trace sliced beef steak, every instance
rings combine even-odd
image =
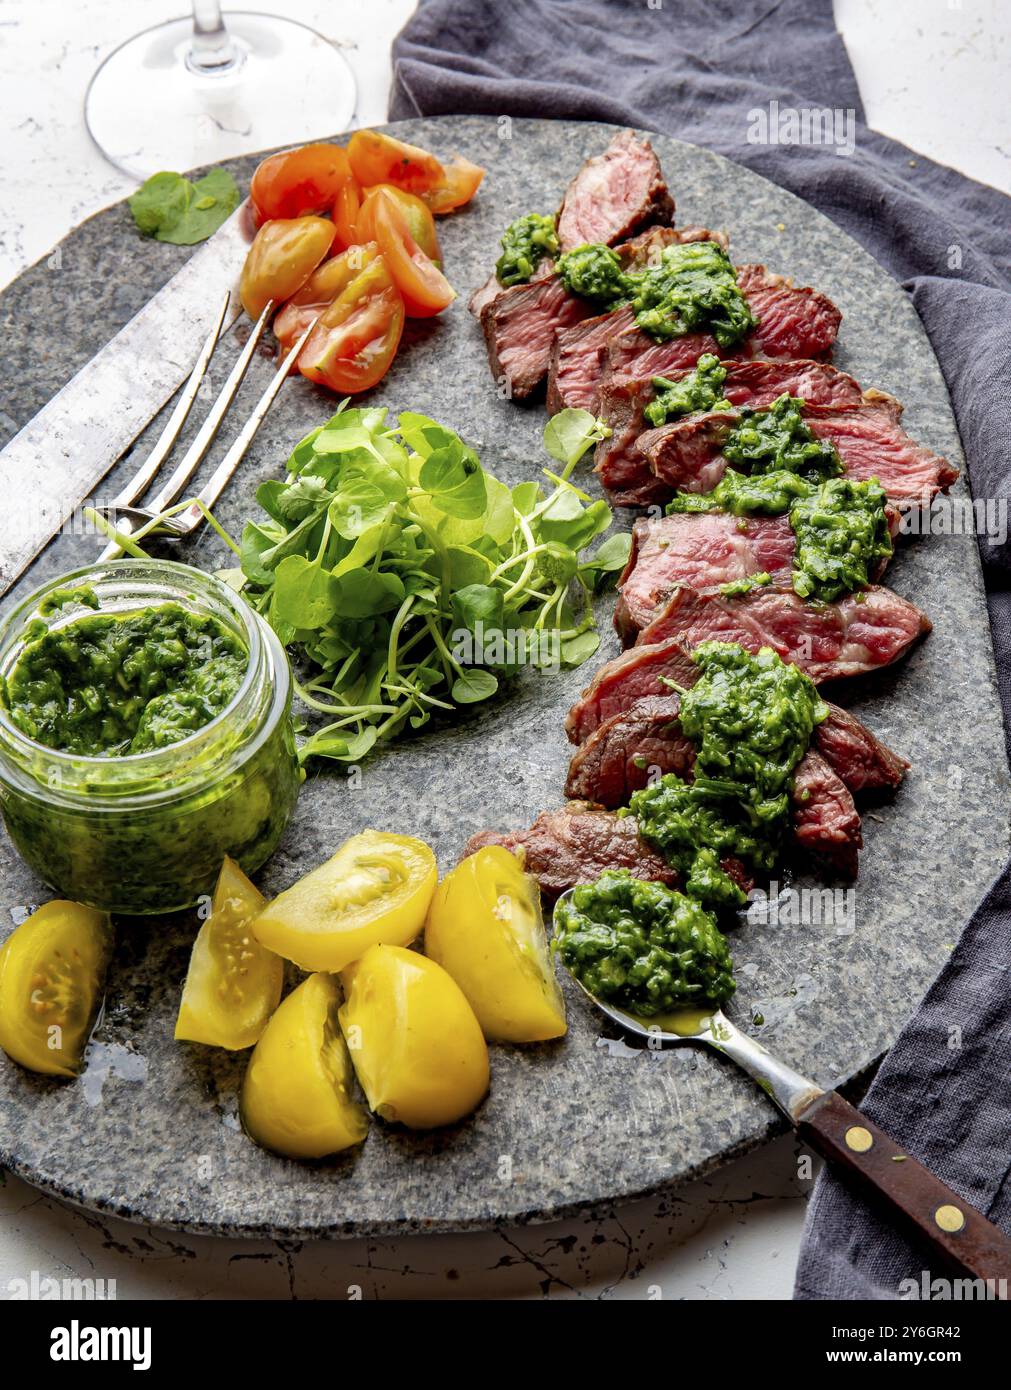
[[[598,390],[610,341],[635,325],[631,309],[620,308],[587,319],[575,327],[559,330],[551,358],[548,381],[547,406],[550,415],[566,407],[596,410],[598,406]],[[726,236],[698,227],[684,228],[656,227],[618,246],[616,250],[626,270],[635,271],[649,266],[666,245],[711,240],[726,248]],[[711,342],[713,352],[718,350],[713,339],[695,334],[691,339],[684,339],[686,356],[696,350],[690,345],[698,342]]]
[[[500,845],[522,856],[526,870],[537,878],[545,895],[552,899],[576,884],[595,881],[606,869],[625,868],[638,878],[676,886],[678,873],[639,836],[637,823],[632,816],[624,817],[577,802],[557,811],[542,813],[529,829],[506,832],[483,831],[471,837],[464,850],[464,857],[487,845]]]
[[[731,351],[722,350],[709,335],[690,335],[660,343],[633,325],[616,334],[608,345],[606,359],[600,370],[610,379],[639,378],[676,374],[690,369],[704,352],[740,358],[779,360],[818,359],[832,352],[842,315],[833,302],[815,289],[794,287],[783,277],[769,272],[761,265],[738,266],[738,284],[759,320],[758,327]]]
[[[691,781],[695,759],[695,746],[679,731],[677,696],[641,701],[628,712],[603,722],[584,742],[571,760],[565,795],[595,801],[611,809],[627,805],[631,795],[662,775],[673,773]],[[848,787],[818,751],[810,749],[797,768],[792,796],[792,819],[795,842],[801,847],[828,860],[840,871],[855,876],[861,839],[860,817]]]
[[[493,377],[507,382],[512,399],[525,400],[535,391],[546,375],[557,330],[577,324],[592,312],[592,306],[568,293],[561,281],[555,275],[551,277],[506,289],[484,304],[480,316]]]
[[[484,307],[506,292],[506,287],[502,286],[494,271],[485,283],[473,292],[468,301],[468,310],[480,320]],[[529,283],[534,283],[550,278],[554,275],[554,259],[545,256],[536,266]]]
[[[641,506],[666,498],[670,490],[651,473],[648,461],[639,446],[639,437],[649,428],[642,411],[655,394],[652,377],[613,377],[605,373],[600,382],[597,403],[598,413],[611,427],[612,435],[597,445],[594,468],[614,505]],[[827,363],[804,360],[778,362],[729,359],[723,393],[733,406],[766,407],[785,392],[814,404],[858,405],[862,399],[860,385],[850,376]],[[676,380],[688,373],[679,369],[669,378]]]
[[[633,323],[633,311],[627,307],[585,319],[575,326],[558,330],[550,356],[548,373],[547,406],[549,414],[554,414],[566,407],[595,411],[602,358],[609,342],[615,334]]]
[[[557,231],[562,251],[587,243],[598,242],[610,245],[622,240],[647,223],[673,221],[675,208],[656,156],[649,141],[630,130],[623,130],[614,136],[604,152],[587,160],[568,186],[558,216]]]
[[[926,616],[912,604],[885,587],[873,586],[833,603],[808,604],[791,591],[759,589],[738,597],[699,594],[685,587],[677,588],[636,640],[647,646],[678,638],[690,649],[706,639],[737,643],[753,653],[770,646],[784,660],[800,666],[817,683],[865,673],[894,662],[932,626]]]
[[[668,697],[672,694],[669,682],[688,688],[697,679],[698,671],[683,643],[675,638],[669,641],[650,645],[644,644],[631,648],[599,669],[566,718],[565,729],[570,741],[579,745],[601,724],[614,717],[622,715],[643,699]]]
[[[634,523],[630,556],[618,583],[619,596],[614,625],[625,636],[648,624],[676,587],[684,586],[703,594],[719,593],[723,585],[764,573],[769,575],[772,589],[792,589],[796,538],[788,515],[740,517],[720,512],[680,513],[654,518],[641,518]],[[894,536],[901,522],[899,512],[890,508],[887,514]],[[887,566],[887,558],[880,560],[872,579],[879,579]]]
[[[911,763],[883,743],[849,711],[830,703],[828,716],[815,730],[814,743],[819,754],[832,768],[851,792],[859,793],[864,791],[898,787]]]
[[[632,551],[618,586],[625,615],[637,629],[646,625],[674,588],[682,584],[703,593],[719,591],[719,586],[765,572],[776,586],[790,588],[796,540],[788,515],[739,518],[723,512],[707,513],[680,513],[653,519],[640,518],[634,525]]]
[[[901,405],[890,396],[870,389],[858,405],[806,405],[803,418],[815,435],[836,447],[847,475],[861,482],[875,476],[895,507],[926,506],[938,492],[948,488],[959,473],[947,460],[914,442],[900,425]],[[636,442],[653,475],[678,490],[705,492],[716,486],[728,466],[721,450],[727,436],[740,420],[736,412],[720,411],[690,416],[644,433]]]
[[[861,820],[851,794],[838,775],[818,753],[809,750],[797,768],[791,802],[794,841],[804,849],[830,862],[838,872],[850,877],[856,877],[858,866],[858,852],[862,845]]]
[[[678,720],[679,696],[672,694],[640,699],[629,708],[604,721],[584,740],[571,760],[565,789],[567,797],[592,801],[612,809],[627,805],[631,794],[659,776],[670,772],[688,778],[694,766],[696,753],[694,744],[682,734]]]

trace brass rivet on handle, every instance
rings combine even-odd
[[[937,1208],[934,1214],[935,1222],[941,1230],[950,1233],[957,1233],[965,1226],[965,1214],[952,1204],[945,1204]]]
[[[867,1152],[873,1145],[873,1137],[867,1129],[861,1126],[852,1126],[845,1133],[845,1144],[853,1151],[859,1153]]]

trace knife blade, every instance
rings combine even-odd
[[[223,290],[236,282],[252,237],[244,203],[156,294],[0,451],[0,486],[19,503],[0,509],[0,595],[4,594],[44,546],[55,535],[186,379],[220,304]],[[222,331],[231,326],[242,310],[235,295]]]

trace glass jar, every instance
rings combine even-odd
[[[168,746],[134,754],[87,756],[46,747],[23,733],[0,703],[0,809],[10,837],[27,864],[60,896],[117,913],[149,914],[187,908],[212,891],[225,854],[233,856],[247,873],[257,869],[276,847],[293,810],[301,780],[290,710],[292,681],[286,654],[272,630],[232,589],[212,576],[176,562],[126,559],[93,566],[60,577],[33,593],[0,624],[0,678],[10,677],[28,641],[51,629],[60,629],[97,612],[122,614],[170,602],[213,617],[240,641],[250,658],[238,691],[223,711],[200,729]],[[67,591],[86,588],[90,602],[84,604]]]

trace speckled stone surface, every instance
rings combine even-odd
[[[286,1236],[450,1229],[542,1220],[582,1207],[675,1184],[764,1139],[781,1125],[760,1091],[727,1064],[688,1048],[661,1053],[634,1050],[613,1037],[567,984],[570,1031],[558,1045],[492,1049],[492,1092],[475,1116],[457,1128],[422,1137],[375,1123],[360,1153],[320,1165],[295,1164],[259,1151],[241,1134],[235,1106],[245,1058],[172,1043],[172,1026],[195,923],[173,918],[121,924],[104,1017],[82,1082],[67,1084],[34,1078],[0,1057],[0,1160],[52,1194],[121,1216],[194,1230]],[[899,795],[866,811],[860,876],[848,917],[826,925],[743,925],[732,936],[739,987],[731,1012],[771,1049],[827,1087],[859,1074],[887,1047],[933,975],[1007,849],[1008,782],[975,540],[962,536],[914,539],[897,555],[888,582],[930,613],[935,632],[901,666],[849,686],[841,698],[915,765]],[[367,824],[424,836],[448,867],[474,828],[525,825],[542,809],[559,803],[569,753],[561,720],[593,665],[578,672],[534,676],[451,727],[399,744],[368,761],[350,782],[339,768],[312,774],[281,848],[259,877],[265,893],[277,892]],[[543,412],[496,398],[478,329],[464,308],[466,293],[486,277],[503,226],[522,211],[551,209],[580,160],[607,144],[610,127],[514,121],[510,133],[490,118],[407,122],[406,138],[480,161],[490,172],[475,206],[439,226],[447,268],[462,298],[442,320],[411,323],[395,365],[374,396],[382,404],[425,411],[455,427],[480,449],[484,463],[510,483],[538,475]],[[825,218],[760,178],[704,151],[655,136],[681,221],[730,229],[735,260],[758,260],[828,292],[845,314],[835,361],[862,381],[899,395],[911,434],[962,464],[943,380],[913,310],[891,278]],[[0,297],[3,360],[0,425],[11,434],[177,269],[187,252],[136,239],[125,205],[86,222],[63,243],[58,263],[42,261]],[[219,512],[237,533],[259,481],[277,475],[292,444],[332,409],[332,399],[298,379],[288,383]],[[49,893],[24,869],[5,837],[0,840],[0,936]],[[41,557],[16,593],[94,557],[96,539],[64,534]],[[221,544],[206,535],[177,556],[206,567],[223,563]],[[271,368],[257,360],[238,408],[255,398]],[[605,599],[603,659],[616,650]],[[16,479],[2,480],[4,505],[18,505]],[[232,166],[243,182],[253,167],[249,161]]]

